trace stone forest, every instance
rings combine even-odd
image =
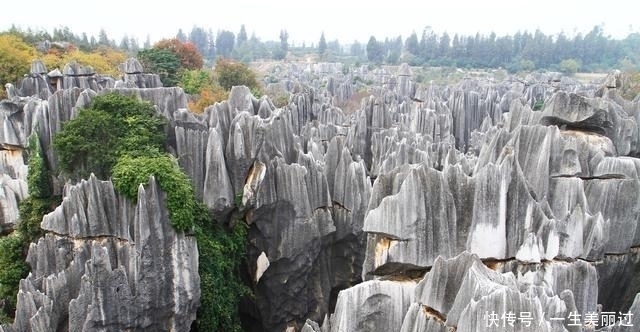
[[[556,72],[535,72],[498,78],[471,74],[445,86],[416,81],[412,66],[352,66],[329,62],[281,62],[270,74],[272,81],[264,85],[284,92],[284,102],[278,103],[269,95],[257,96],[246,86],[233,86],[226,100],[207,106],[202,113],[190,112],[188,95],[179,87],[164,87],[159,75],[148,70],[134,57],[121,65],[122,75],[110,76],[73,61],[57,71],[36,60],[22,79],[6,85],[6,98],[0,104],[0,225],[4,233],[1,258],[17,265],[15,290],[4,301],[16,311],[0,331],[253,331],[302,332],[639,331],[640,322],[640,97],[629,101],[622,93],[628,81],[620,70],[587,84]],[[366,81],[366,93],[351,109],[342,106],[362,92]]]

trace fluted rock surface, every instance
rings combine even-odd
[[[331,332],[388,331],[399,331],[406,312],[414,298],[415,283],[410,281],[401,282],[381,281],[368,281],[341,292],[338,298],[336,308],[329,321]]]
[[[140,186],[136,206],[115,192],[111,182],[99,180],[93,177],[76,185],[67,187],[62,205],[43,219],[42,226],[47,234],[30,246],[27,260],[33,271],[21,281],[15,321],[11,326],[1,326],[3,331],[45,331],[58,330],[81,331],[189,331],[191,323],[194,319],[200,296],[196,238],[173,231],[164,202],[164,196],[152,177],[148,186]]]
[[[152,102],[168,120],[166,145],[192,180],[196,194],[221,221],[233,223],[242,217],[249,225],[245,268],[255,295],[240,310],[256,331],[449,331],[486,331],[486,313],[528,312],[537,331],[580,331],[566,323],[574,312],[584,316],[602,311],[638,311],[634,295],[640,291],[638,272],[640,233],[639,169],[640,101],[624,101],[619,92],[625,82],[614,72],[600,85],[584,85],[551,72],[497,82],[469,78],[448,87],[414,84],[411,74],[419,68],[347,68],[339,64],[298,65],[293,63],[277,65],[272,74],[289,96],[287,105],[278,108],[267,97],[255,98],[246,87],[233,87],[228,100],[209,106],[201,116],[187,111],[187,97],[180,88],[163,88],[132,58],[123,67],[125,76],[113,86],[96,84],[97,75],[88,68],[70,65],[46,99],[21,95],[20,90],[8,85],[12,98],[2,103],[0,140],[5,196],[0,198],[5,219],[15,218],[26,164],[21,155],[30,134],[37,130],[50,169],[58,168],[50,143],[64,121],[71,119],[98,93],[114,91]],[[114,326],[118,329],[161,330],[166,328],[153,323],[172,316],[185,327],[198,287],[173,292],[161,282],[192,282],[195,276],[174,262],[198,258],[182,256],[195,245],[163,229],[143,234],[132,220],[142,218],[104,183],[92,179],[66,192],[68,200],[42,223],[50,233],[33,246],[29,258],[35,272],[22,282],[15,330],[42,330],[49,326],[69,326],[76,330]],[[362,88],[367,90],[358,110],[337,107]],[[157,255],[162,246],[174,246],[175,255]],[[142,275],[144,268],[166,277],[154,280]],[[148,301],[156,291],[155,311],[137,301]],[[511,331],[528,331],[521,323],[502,328]],[[164,259],[157,262],[142,259],[149,252]],[[45,72],[35,64],[32,80]],[[127,304],[107,308],[105,300]],[[133,248],[149,243],[148,251]],[[171,303],[168,293],[181,298]],[[137,240],[148,235],[150,243]]]

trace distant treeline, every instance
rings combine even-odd
[[[596,26],[586,35],[578,34],[571,38],[562,33],[554,36],[545,34],[538,30],[534,33],[524,32],[499,37],[494,33],[488,35],[462,36],[457,34],[452,37],[446,33],[438,35],[430,29],[424,30],[420,38],[415,32],[404,41],[399,37],[381,42],[372,36],[365,47],[368,61],[392,63],[406,61],[414,65],[449,66],[479,68],[493,68],[502,67],[512,71],[537,69],[574,70],[598,71],[622,66],[634,67],[640,64],[640,33],[632,33],[622,40],[618,40],[605,36],[600,26]]]
[[[226,30],[213,30],[195,26],[187,34],[180,29],[173,38],[193,43],[204,59],[212,61],[219,57],[232,58],[246,62],[261,59],[283,59],[289,56],[305,56],[313,53],[323,60],[383,64],[397,64],[404,62],[418,66],[451,66],[469,68],[505,68],[511,71],[542,69],[560,70],[565,72],[586,71],[605,71],[615,67],[630,70],[640,68],[640,33],[632,33],[622,40],[606,36],[601,26],[596,26],[585,35],[579,33],[574,36],[563,34],[547,35],[538,30],[533,33],[526,31],[504,36],[476,34],[475,36],[439,34],[428,28],[419,35],[414,32],[405,40],[401,37],[378,39],[372,35],[366,44],[355,41],[343,45],[337,40],[327,42],[323,33],[318,42],[310,45],[291,45],[288,40],[289,33],[282,29],[279,41],[262,41],[254,34],[248,37],[244,24],[237,33]],[[22,39],[33,44],[45,41],[65,41],[75,44],[79,49],[91,51],[103,44],[136,55],[138,50],[152,47],[148,37],[141,46],[136,39],[125,36],[118,42],[109,38],[103,29],[97,37],[73,33],[68,27],[54,28],[52,35],[45,31],[22,30],[12,27],[10,32],[21,35]]]

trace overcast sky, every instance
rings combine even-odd
[[[110,38],[119,41],[124,34],[137,37],[140,43],[149,35],[153,41],[174,36],[180,27],[187,34],[194,25],[215,31],[226,29],[237,33],[244,22],[249,36],[253,32],[262,40],[278,40],[279,30],[286,29],[289,34],[289,41],[298,44],[303,41],[317,43],[322,31],[328,41],[338,39],[342,44],[357,40],[365,43],[372,34],[380,39],[402,35],[403,40],[415,30],[419,35],[427,25],[437,33],[487,34],[493,31],[499,35],[512,34],[519,31],[539,29],[545,33],[554,35],[562,31],[571,36],[578,32],[587,33],[596,25],[602,25],[606,35],[621,39],[631,32],[640,32],[640,4],[632,0],[593,1],[589,0],[541,0],[531,1],[503,0],[441,0],[435,1],[415,0],[365,1],[331,0],[313,1],[267,1],[251,0],[199,1],[192,0],[143,2],[134,0],[82,1],[21,0],[4,2],[0,11],[0,29],[7,30],[13,23],[20,27],[51,30],[55,27],[69,26],[73,32],[97,36],[102,27],[106,30]]]

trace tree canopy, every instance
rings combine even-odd
[[[156,151],[160,151],[164,142],[164,132],[160,130],[166,121],[156,114],[155,108],[149,103],[138,101],[134,96],[122,96],[115,93],[109,93],[95,98],[89,108],[81,110],[76,118],[65,123],[62,131],[55,136],[53,144],[57,153],[61,170],[73,179],[87,178],[92,171],[98,178],[106,179],[111,176],[111,171],[120,156],[127,154],[140,155]]]
[[[35,51],[33,47],[26,43],[18,36],[10,34],[2,34],[0,37],[0,82],[3,86],[0,90],[0,97],[4,97],[4,84],[9,83],[14,83],[25,74],[29,72],[31,62],[35,55]]]

